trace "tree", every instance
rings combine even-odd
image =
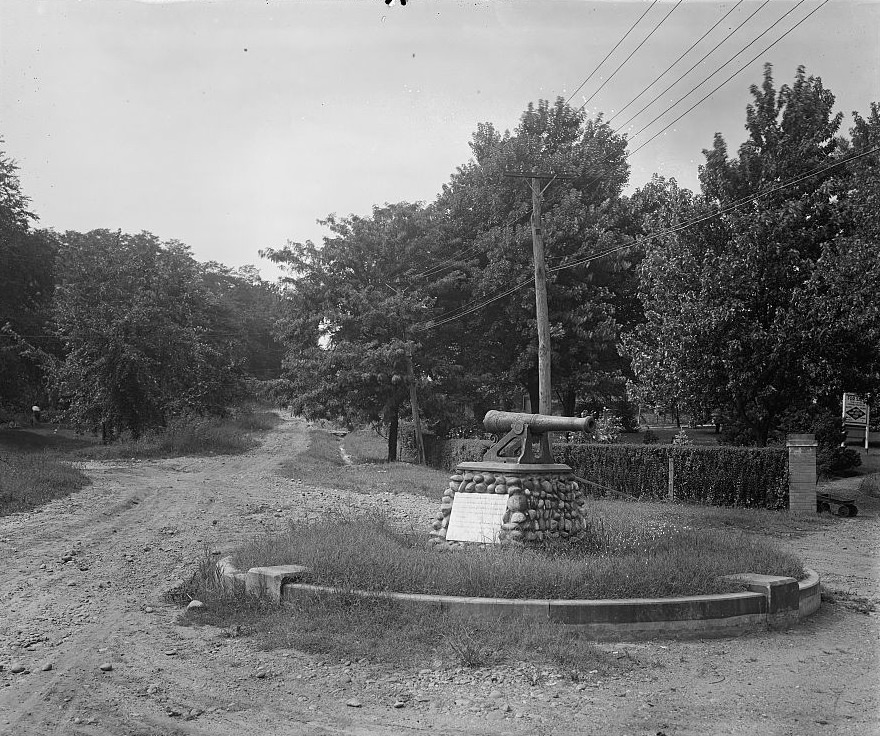
[[[636,251],[626,251],[576,267],[565,266],[595,253],[630,242],[631,221],[619,195],[628,178],[624,137],[618,136],[599,118],[591,119],[559,98],[552,106],[547,100],[527,106],[514,132],[499,133],[490,123],[479,125],[470,144],[474,159],[458,168],[436,202],[443,219],[443,235],[431,257],[435,263],[449,262],[445,271],[454,279],[463,303],[483,303],[519,283],[529,285],[464,317],[437,334],[460,352],[471,374],[487,376],[495,385],[523,387],[537,407],[537,349],[531,236],[528,218],[531,211],[531,192],[521,179],[504,178],[507,171],[548,171],[575,175],[573,181],[551,181],[544,194],[544,238],[548,267],[548,294],[552,341],[552,376],[554,391],[570,415],[598,385],[608,386],[608,377],[616,378],[622,392],[626,363],[615,349],[620,325],[640,319],[635,294]]]
[[[35,403],[42,403],[47,355],[56,347],[46,329],[49,316],[54,282],[55,238],[51,232],[31,229],[36,217],[29,209],[29,200],[22,192],[16,163],[0,150],[0,261],[3,265],[0,271],[0,407],[19,411]]]
[[[164,426],[170,416],[190,411],[222,413],[238,390],[240,370],[231,357],[230,336],[212,332],[212,314],[218,305],[204,285],[202,269],[193,259],[187,247],[176,241],[162,243],[148,232],[133,235],[97,230],[84,234],[68,231],[63,238],[55,310],[55,327],[65,346],[66,356],[57,371],[55,385],[71,419],[79,426],[102,429],[111,436],[126,429],[135,438],[148,428]]]
[[[235,360],[240,363],[243,371],[252,377],[264,380],[276,379],[280,376],[283,348],[274,337],[274,322],[281,317],[279,293],[275,287],[261,278],[256,268],[252,266],[245,266],[235,269],[216,262],[203,263],[203,278],[214,299],[216,306],[211,315],[213,333],[227,335],[231,341],[231,347]]]
[[[677,400],[722,410],[728,419],[749,433],[752,442],[763,445],[792,408],[839,398],[840,385],[847,383],[852,391],[867,390],[876,366],[876,332],[868,322],[878,313],[870,303],[876,290],[876,242],[847,240],[857,231],[853,212],[841,205],[856,170],[849,165],[836,166],[846,155],[847,143],[837,136],[842,117],[833,113],[834,96],[799,66],[794,84],[775,91],[769,64],[761,87],[751,87],[754,103],[746,108],[746,125],[749,135],[735,159],[728,159],[725,140],[718,134],[700,172],[702,198],[670,187],[655,189],[661,204],[644,218],[646,232],[651,235],[640,273],[640,292],[647,320],[644,327],[632,333],[630,345],[642,381],[673,392]],[[714,215],[695,226],[672,234],[664,228]],[[853,280],[860,270],[866,278]]]
[[[371,216],[328,217],[323,223],[332,232],[319,247],[309,241],[302,243],[292,242],[280,249],[271,249],[260,254],[286,267],[285,315],[279,322],[279,335],[287,349],[283,366],[290,390],[288,399],[293,410],[309,418],[341,419],[346,422],[384,423],[388,425],[388,460],[396,459],[399,413],[409,400],[408,355],[412,357],[417,388],[428,396],[440,392],[455,369],[440,345],[416,330],[434,313],[438,293],[444,288],[444,278],[429,287],[420,287],[401,277],[402,265],[424,263],[424,254],[435,250],[436,226],[431,210],[419,204],[400,203],[374,207]]]

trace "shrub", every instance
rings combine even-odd
[[[829,446],[820,444],[818,448],[817,457],[817,471],[819,475],[824,476],[840,473],[855,467],[861,466],[861,458],[858,452],[851,448],[847,448],[836,446]]]
[[[646,431],[646,445],[557,443],[553,451],[557,461],[571,466],[576,475],[626,495],[647,499],[664,499],[668,497],[668,460],[673,457],[675,471],[674,493],[677,500],[715,505],[778,508],[787,507],[787,454],[785,449],[718,446],[662,445],[648,443]],[[446,440],[436,442],[435,451],[428,456],[428,465],[450,472],[461,462],[481,460],[491,443],[486,440]]]
[[[683,447],[692,446],[693,444],[691,440],[687,434],[684,428],[681,428],[679,432],[673,439],[672,444],[677,447]]]
[[[596,427],[594,431],[594,437],[598,442],[609,444],[614,442],[618,437],[622,430],[621,419],[605,409],[601,415],[596,419]]]
[[[237,454],[248,451],[258,444],[253,434],[268,430],[280,421],[273,412],[257,412],[247,409],[236,409],[224,418],[187,414],[175,417],[164,428],[146,432],[136,440],[125,440],[101,447],[88,448],[83,454],[104,458],[115,457],[167,457],[191,455],[224,454]]]
[[[668,446],[571,444],[555,446],[556,459],[571,466],[576,474],[599,484],[638,498],[659,499],[668,497],[668,461],[672,456],[675,469],[675,496],[677,500],[715,505],[779,508],[787,505],[787,458],[785,450],[774,448],[757,448],[694,446],[682,447]]]
[[[487,449],[493,443],[487,440],[471,439],[441,439],[431,435],[423,435],[427,465],[432,467],[452,471],[459,462],[476,461],[481,460]],[[408,422],[400,422],[398,437],[398,456],[402,462],[415,462],[416,457],[413,424]]]
[[[460,462],[467,462],[480,461],[493,443],[487,440],[469,439],[461,439],[459,440],[448,440],[437,443],[436,462],[431,464],[439,468],[452,471]]]

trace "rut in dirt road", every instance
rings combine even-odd
[[[285,457],[304,448],[305,434],[303,424],[290,421],[268,436],[259,449],[237,457],[187,458],[149,462],[85,464],[93,484],[76,495],[53,502],[36,512],[0,518],[0,549],[7,564],[0,571],[0,599],[5,610],[0,628],[0,678],[0,732],[21,734],[82,733],[250,733],[253,705],[234,677],[244,662],[214,662],[217,650],[238,651],[238,641],[218,646],[214,633],[175,625],[179,610],[162,602],[162,595],[190,575],[205,550],[224,553],[251,536],[295,516],[352,506],[350,493],[308,488],[275,472]],[[222,725],[212,715],[222,711]]]
[[[880,661],[880,617],[860,614],[842,604],[824,605],[817,614],[788,632],[758,632],[733,639],[601,644],[604,655],[626,666],[573,679],[563,668],[539,668],[527,661],[474,669],[441,663],[428,652],[403,670],[392,670],[380,662],[329,661],[292,650],[260,651],[257,640],[209,626],[182,626],[181,608],[162,599],[190,575],[206,553],[226,553],[248,538],[291,519],[348,509],[381,508],[405,524],[427,529],[439,501],[403,494],[382,497],[308,486],[277,474],[282,461],[307,447],[306,423],[287,421],[265,436],[262,446],[241,456],[86,464],[93,485],[36,512],[0,518],[0,548],[5,564],[0,570],[0,734],[110,736],[185,734],[205,736],[309,735],[516,734],[666,734],[670,736],[876,736],[880,731],[880,706],[876,685]],[[866,508],[864,515],[822,526],[819,532],[790,540],[788,545],[842,590],[877,596],[878,508]]]

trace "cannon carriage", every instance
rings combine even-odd
[[[483,426],[498,437],[481,461],[459,463],[450,479],[431,533],[437,543],[458,544],[466,542],[489,543],[505,542],[523,544],[577,538],[585,532],[584,509],[586,497],[568,465],[556,463],[552,455],[551,432],[592,432],[596,421],[591,417],[578,418],[496,411],[487,412]]]

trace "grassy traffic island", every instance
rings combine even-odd
[[[474,546],[442,551],[429,544],[426,533],[399,530],[381,515],[336,516],[290,525],[283,531],[258,537],[238,550],[233,559],[238,570],[295,563],[309,568],[308,583],[334,590],[295,596],[279,605],[232,591],[223,581],[214,559],[208,557],[178,598],[183,603],[195,598],[206,604],[184,621],[208,623],[255,636],[262,648],[290,648],[320,656],[379,661],[399,667],[418,666],[428,656],[449,666],[488,666],[533,660],[563,666],[573,673],[621,667],[586,632],[534,618],[479,620],[458,611],[439,611],[382,596],[364,597],[360,591],[529,599],[591,599],[670,598],[742,591],[744,587],[721,576],[745,572],[802,579],[807,575],[800,561],[767,538],[728,526],[733,518],[748,529],[752,521],[752,512],[693,507],[678,520],[675,506],[598,499],[590,504],[589,527],[584,542],[531,548],[518,546]]]
[[[799,560],[770,541],[738,530],[700,530],[688,524],[675,524],[667,510],[658,516],[656,504],[638,504],[619,501],[599,500],[592,502],[583,541],[528,547],[501,545],[473,545],[446,552],[436,551],[422,532],[400,531],[381,515],[327,517],[307,523],[291,523],[284,532],[254,539],[232,557],[238,569],[293,564],[308,567],[310,583],[347,590],[526,599],[605,599],[688,596],[732,592],[741,589],[721,576],[746,572],[803,579],[805,572]]]

